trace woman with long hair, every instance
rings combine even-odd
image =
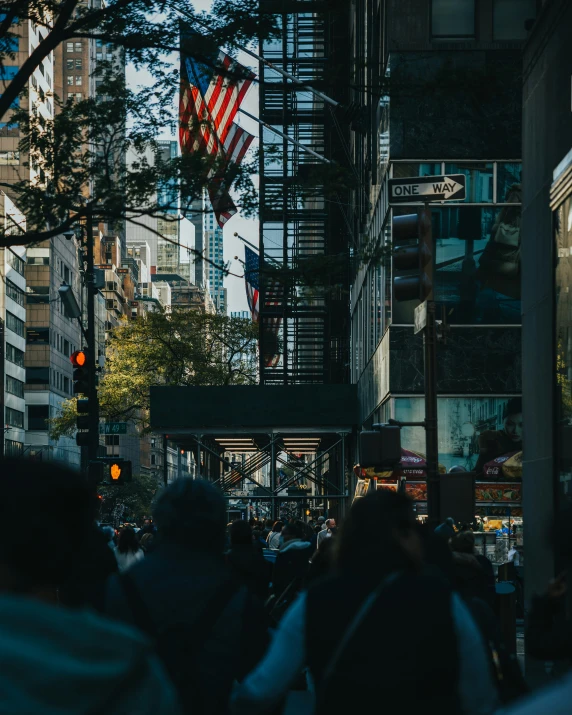
[[[281,534],[284,522],[279,520],[275,521],[271,531],[268,535],[267,540],[268,548],[275,550],[279,550],[281,543]]]
[[[136,537],[135,530],[131,527],[127,526],[122,528],[119,534],[118,541],[115,551],[117,561],[120,573],[125,571],[144,557],[144,553]]]

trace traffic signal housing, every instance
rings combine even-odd
[[[90,418],[89,414],[90,404],[88,399],[77,399],[77,412],[76,425],[77,429],[76,438],[76,444],[81,447],[85,447],[89,446],[90,435],[89,431],[90,427]]]
[[[79,394],[88,395],[89,389],[89,384],[88,380],[89,376],[88,359],[87,352],[83,350],[77,350],[70,356],[70,360],[73,366],[73,390],[74,394]]]
[[[377,471],[386,471],[396,469],[402,458],[400,426],[385,424],[380,424],[372,431],[364,431],[359,434],[359,448],[360,466],[364,468],[373,468]]]
[[[108,462],[108,480],[109,484],[114,484],[119,485],[132,481],[132,463],[133,462],[121,459],[113,460]]]
[[[413,300],[424,301],[431,297],[433,289],[431,277],[432,271],[432,237],[431,212],[429,208],[423,208],[416,213],[393,217],[392,224],[393,258],[393,273],[394,277],[393,286],[394,300],[398,302]]]

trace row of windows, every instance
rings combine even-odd
[[[20,398],[24,398],[24,382],[10,375],[6,375],[6,392],[14,395]]]
[[[19,306],[24,306],[25,300],[25,292],[18,286],[9,279],[5,279],[6,291],[6,295],[11,299],[15,301]]]
[[[21,350],[11,344],[7,342],[6,345],[6,359],[16,365],[20,367],[24,367],[24,357],[25,353]]]
[[[82,85],[83,81],[83,79],[82,75],[76,75],[75,78],[75,85],[80,86]],[[74,76],[72,75],[68,75],[67,78],[67,85],[74,85]]]
[[[24,412],[8,407],[6,407],[5,414],[6,421],[7,425],[19,428],[24,428]]]
[[[66,44],[66,48],[67,52],[73,53],[74,52],[82,52],[83,47],[83,43],[80,41],[76,41],[74,42],[67,42]]]
[[[432,0],[431,17],[431,34],[434,39],[475,39],[477,35],[477,0]],[[536,15],[536,0],[493,0],[493,40],[498,41],[525,40],[527,36],[526,24],[528,20],[534,19]]]
[[[7,328],[21,337],[25,337],[25,323],[15,315],[8,311],[6,311],[6,326]]]
[[[27,285],[26,302],[29,304],[45,304],[49,303],[49,286],[31,286]]]
[[[70,378],[66,376],[55,370],[51,370],[51,385],[57,389],[61,390],[67,394],[71,394],[71,384]]]
[[[24,443],[13,440],[5,439],[4,444],[5,457],[19,457],[23,455],[24,451]]]
[[[7,254],[7,262],[10,267],[23,276],[25,269],[25,261],[16,254],[10,249],[8,249]]]
[[[76,71],[77,70],[82,70],[83,68],[83,59],[81,58],[76,58],[75,60],[73,59],[67,59],[66,62],[66,69],[69,71],[73,70],[75,66]]]

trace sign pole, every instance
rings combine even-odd
[[[426,461],[427,467],[427,500],[428,522],[430,526],[434,528],[441,522],[440,507],[440,480],[438,458],[438,426],[437,403],[437,357],[436,353],[437,341],[436,308],[434,297],[434,288],[432,288],[426,303],[426,322],[424,330],[424,366],[425,400]],[[433,257],[426,267],[427,275],[432,286],[434,286],[434,262]],[[426,246],[430,251],[430,255],[433,255],[433,246]],[[429,206],[425,204],[424,211],[430,212]],[[432,237],[432,232],[428,231],[428,237]]]

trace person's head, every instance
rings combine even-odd
[[[84,476],[55,463],[31,462],[24,459],[8,459],[0,461],[0,482],[2,489],[2,498],[0,502],[0,518],[6,532],[0,542],[0,588],[24,593],[53,595],[58,587],[68,581],[75,568],[83,562],[84,555],[94,524],[96,499]],[[22,517],[26,518],[26,527],[22,526]]]
[[[305,530],[303,525],[299,520],[295,520],[285,524],[282,530],[282,535],[284,543],[296,539],[303,539],[305,535]]]
[[[451,540],[451,548],[453,552],[462,553],[473,554],[475,544],[474,533],[471,531],[462,531],[455,535]]]
[[[226,519],[226,503],[220,491],[207,481],[200,479],[178,478],[158,494],[153,509],[153,517],[162,541],[186,546],[203,551],[222,552],[224,548]]]
[[[275,521],[272,527],[272,531],[276,533],[281,533],[284,526],[284,522],[279,520]]]
[[[108,542],[111,542],[115,537],[115,531],[113,527],[111,526],[107,525],[101,528],[102,532],[105,536]]]
[[[120,553],[134,552],[139,549],[139,544],[135,532],[132,527],[128,526],[122,528],[119,534],[117,545],[117,548]]]
[[[149,548],[153,543],[154,539],[154,537],[153,533],[147,532],[141,538],[140,542],[140,546],[145,550]]]
[[[329,529],[337,527],[336,526],[336,522],[334,518],[328,518],[325,523],[327,528]]]
[[[272,530],[273,526],[273,521],[270,519],[266,519],[264,523],[265,529],[268,530]]]
[[[244,520],[236,520],[231,523],[229,527],[229,539],[231,546],[242,545],[250,545],[252,542],[253,531],[249,523]]]
[[[321,525],[325,522],[325,518],[323,516],[319,516],[317,522],[319,522],[317,523]]]
[[[503,429],[507,436],[514,442],[522,442],[522,402],[521,398],[513,398],[508,401],[504,411],[504,418]]]
[[[147,518],[145,518],[143,524],[144,527],[149,527],[151,524],[151,519]]]
[[[371,571],[371,577],[375,578],[389,573],[394,570],[406,567],[419,567],[423,557],[422,543],[411,500],[406,496],[386,490],[378,490],[354,502],[336,538],[338,567],[342,570],[366,572]]]

